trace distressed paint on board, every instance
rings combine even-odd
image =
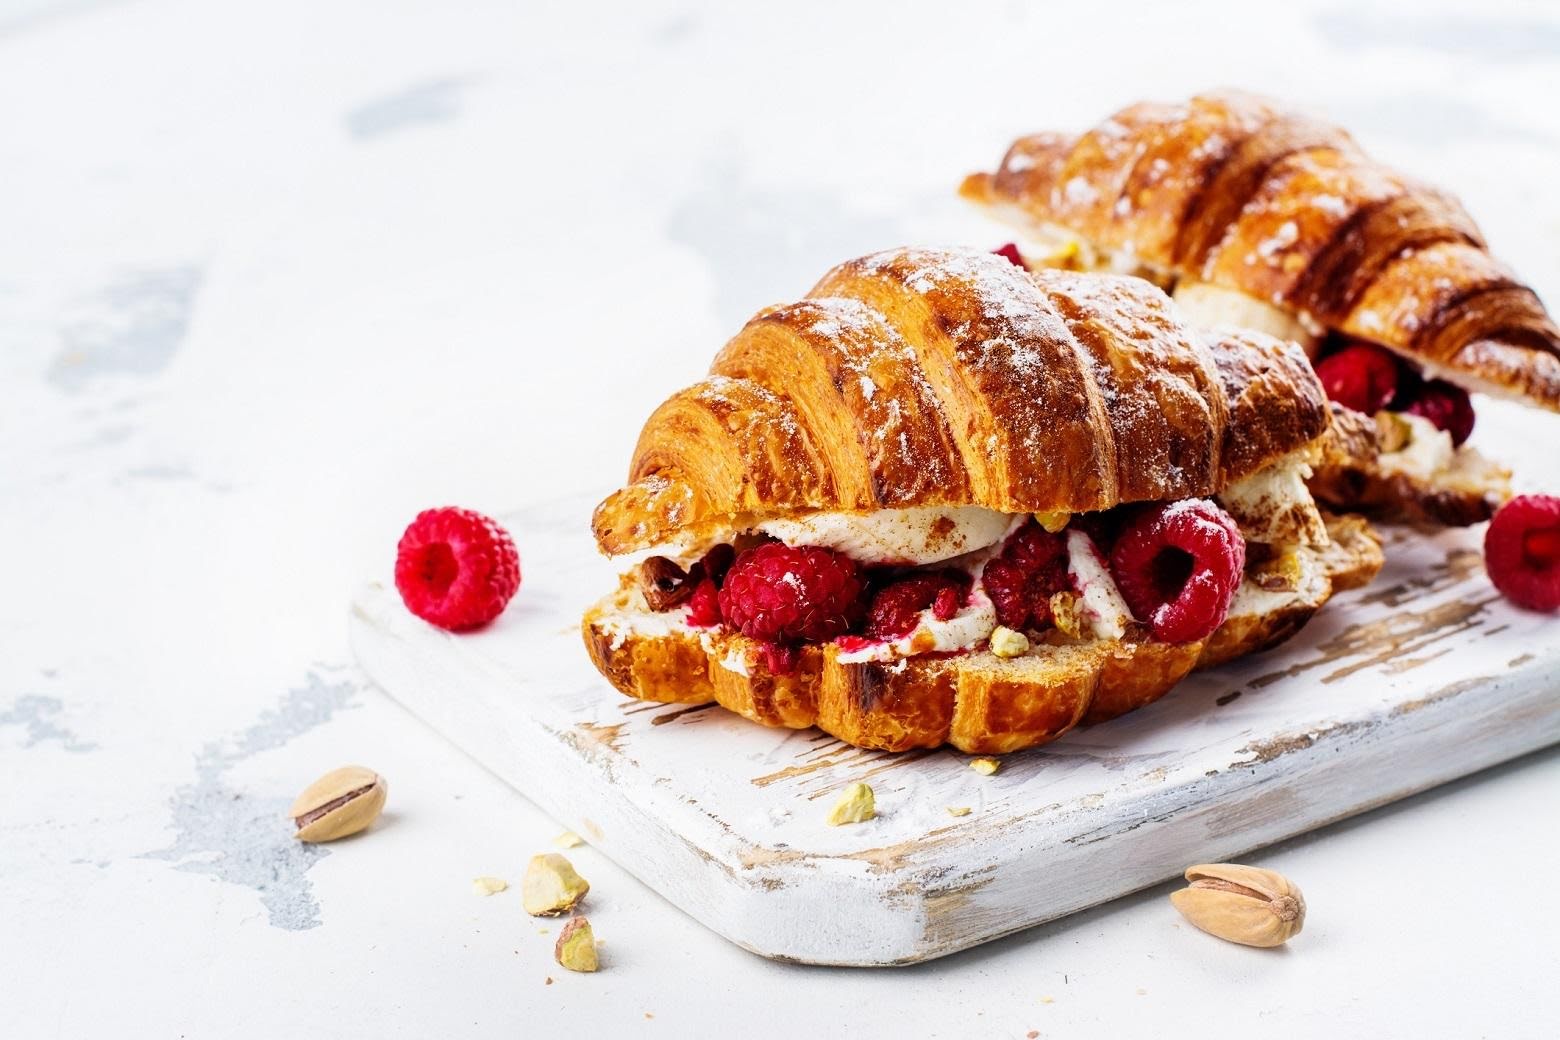
[[[450,636],[408,616],[391,589],[370,586],[353,605],[353,638],[361,663],[389,693],[686,911],[730,940],[766,956],[804,962],[875,965],[909,963],[938,956],[1123,895],[1177,874],[1188,863],[1237,855],[1560,740],[1560,647],[1537,638],[1553,621],[1514,610],[1494,596],[1478,565],[1476,533],[1391,534],[1388,567],[1372,587],[1342,596],[1294,640],[1276,651],[1195,676],[1154,706],[1007,759],[996,776],[981,777],[949,748],[894,755],[857,749],[813,731],[768,730],[710,706],[658,705],[621,698],[589,666],[575,630],[525,600],[575,610],[612,581],[610,565],[596,557],[582,521],[590,503],[566,501],[510,520],[520,544],[548,567],[530,569],[518,603],[487,632]],[[824,824],[828,797],[855,780],[872,783],[880,816],[866,825],[833,829]],[[947,806],[970,806],[969,816],[949,817]]]

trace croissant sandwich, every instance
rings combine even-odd
[[[1059,271],[1028,274],[990,253],[899,249],[847,262],[828,273],[806,299],[760,311],[717,356],[708,377],[671,397],[645,423],[625,486],[600,504],[592,521],[599,549],[623,563],[621,586],[586,611],[583,638],[596,667],[625,695],[661,702],[720,704],[766,726],[818,728],[859,747],[895,750],[950,744],[967,752],[1002,753],[1050,741],[1081,722],[1107,719],[1157,699],[1191,670],[1268,646],[1294,633],[1336,590],[1369,581],[1382,562],[1374,534],[1359,518],[1324,518],[1302,481],[1330,423],[1324,391],[1299,348],[1253,331],[1195,337],[1160,290],[1140,279]]]
[[[1145,276],[1171,292],[1193,325],[1243,325],[1302,343],[1314,358],[1329,395],[1361,416],[1343,416],[1335,444],[1311,488],[1334,506],[1375,508],[1412,519],[1464,525],[1486,519],[1509,494],[1507,471],[1461,445],[1474,425],[1468,389],[1560,409],[1560,334],[1535,293],[1490,256],[1477,226],[1455,200],[1369,159],[1345,132],[1251,95],[1215,92],[1179,105],[1136,103],[1083,135],[1041,133],[1013,142],[997,171],[966,177],[960,192],[1027,236],[1021,254],[1027,265],[1115,270]]]

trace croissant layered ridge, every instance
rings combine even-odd
[[[1427,375],[1445,377],[1466,387],[1560,410],[1560,333],[1536,294],[1491,255],[1477,226],[1455,199],[1372,160],[1342,129],[1285,109],[1268,99],[1236,92],[1214,92],[1177,104],[1135,103],[1083,134],[1039,133],[1015,141],[995,171],[966,177],[960,192],[1026,232],[1047,236],[1063,231],[1081,237],[1099,262],[1141,271],[1162,283],[1205,284],[1229,289],[1281,310],[1307,329],[1331,330],[1389,348],[1417,363]]]
[[[1299,347],[1249,331],[1195,334],[1180,320],[1165,293],[1140,279],[1063,271],[1024,272],[1001,257],[974,251],[906,248],[853,259],[829,271],[806,298],[760,311],[718,354],[707,378],[673,395],[647,420],[634,451],[628,484],[598,506],[592,523],[599,548],[610,556],[646,550],[705,529],[741,529],[760,521],[822,512],[859,513],[927,506],[977,506],[1007,514],[1097,511],[1123,503],[1207,496],[1318,439],[1329,424],[1324,393]]]

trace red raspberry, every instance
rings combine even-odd
[[[1068,587],[1067,560],[1065,542],[1059,534],[1048,533],[1037,523],[1031,520],[1010,538],[998,556],[987,564],[983,572],[982,585],[994,605],[1000,625],[1018,630],[1040,628],[1051,622],[1050,596]]]
[[[779,643],[770,642],[761,644],[759,650],[766,669],[772,675],[786,675],[794,671],[799,661],[799,655],[795,647]]]
[[[879,590],[873,598],[867,616],[865,636],[873,640],[890,640],[905,636],[916,628],[919,612],[929,609],[941,620],[948,620],[962,606],[966,596],[967,585],[958,573],[947,571],[917,574],[897,581]]]
[[[1013,264],[1021,268],[1025,268],[1025,264],[1016,243],[1010,242],[990,251],[994,254],[1006,258]]]
[[[1136,617],[1148,623],[1157,639],[1166,642],[1188,642],[1206,638],[1224,621],[1235,593],[1241,583],[1245,561],[1245,543],[1232,517],[1208,500],[1185,500],[1146,509],[1126,526],[1111,552],[1111,569],[1121,593]]]
[[[710,578],[718,585],[722,582],[736,555],[733,546],[726,544],[718,544],[707,552],[695,566],[693,570],[698,572],[700,576]]]
[[[407,608],[416,616],[452,632],[482,627],[500,614],[519,587],[521,579],[519,555],[511,536],[492,519],[470,510],[446,507],[422,511],[405,531],[399,541],[395,569],[395,584]]]
[[[826,642],[848,631],[861,615],[863,584],[856,564],[846,555],[821,547],[789,547],[779,543],[766,543],[742,553],[732,564],[719,591],[720,610],[727,622],[749,637],[760,640]]]
[[[1463,444],[1471,434],[1475,421],[1475,414],[1468,393],[1459,387],[1443,380],[1431,380],[1417,387],[1414,396],[1402,410],[1423,417],[1440,429],[1450,433],[1455,447]]]
[[[1382,348],[1367,343],[1354,343],[1321,359],[1315,366],[1315,370],[1329,398],[1357,411],[1372,414],[1385,408],[1396,395],[1400,377],[1400,366],[1394,355]]]
[[[1520,495],[1508,502],[1496,513],[1487,530],[1484,545],[1486,569],[1493,584],[1509,600],[1530,610],[1549,612],[1560,610],[1560,497],[1549,495]]]
[[[722,619],[718,596],[718,587],[712,579],[704,578],[695,588],[688,601],[687,620],[690,625],[697,627],[713,627],[722,623]]]

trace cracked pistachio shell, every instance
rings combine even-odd
[[[331,771],[307,787],[297,798],[288,812],[296,827],[295,837],[302,841],[314,843],[331,841],[354,834],[366,828],[380,815],[387,799],[387,782],[372,770],[359,766],[348,766]]]
[[[1195,927],[1225,940],[1254,947],[1276,947],[1300,932],[1303,926],[1306,906],[1300,889],[1282,875],[1270,870],[1235,864],[1203,864],[1188,868],[1185,873],[1189,886],[1170,895],[1173,904]]]

